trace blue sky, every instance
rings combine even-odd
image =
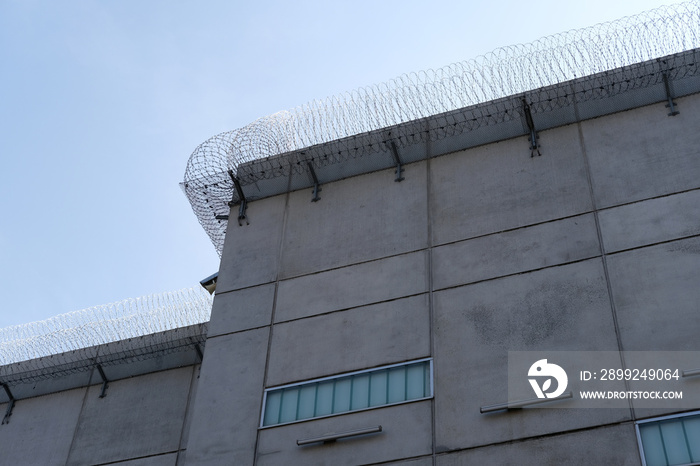
[[[0,0],[0,327],[44,319],[59,314],[133,297],[197,286],[199,280],[218,270],[218,257],[178,185],[182,179],[188,157],[197,145],[217,133],[241,127],[260,117],[355,88],[385,81],[406,72],[438,67],[484,54],[498,47],[534,41],[540,37],[622,17],[674,2],[657,0],[564,2],[543,0],[487,2],[364,1],[148,1]]]

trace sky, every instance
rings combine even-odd
[[[218,271],[219,258],[180,188],[188,158],[198,145],[215,134],[238,128],[264,116],[361,87],[384,82],[407,72],[433,69],[488,53],[498,47],[531,42],[541,37],[620,18],[678,1],[644,0],[567,2],[551,0],[474,2],[470,1],[356,0],[352,1],[124,0],[0,0],[0,329],[111,302],[197,286],[200,280]]]

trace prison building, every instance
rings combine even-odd
[[[699,57],[697,49],[682,55],[640,64],[409,123],[412,141],[385,139],[389,129],[375,133],[387,149],[370,160],[352,158],[327,164],[317,155],[344,145],[335,141],[306,152],[287,153],[269,162],[292,166],[283,183],[266,180],[242,188],[244,196],[259,196],[243,209],[234,204],[227,223],[220,270],[187,447],[187,459],[195,464],[313,465],[398,464],[415,466],[485,464],[693,464],[700,461],[700,406],[645,410],[631,401],[626,408],[484,409],[508,403],[508,353],[514,351],[699,351],[700,253],[700,83],[697,74],[676,80],[662,67],[683,62],[695,70]],[[468,131],[453,131],[448,125],[468,124],[478,115],[493,121]],[[267,187],[303,185],[307,187],[267,196],[260,193]],[[686,393],[700,389],[700,380],[687,377],[680,382]],[[350,142],[373,143],[374,133]],[[700,360],[680,368],[689,371],[700,368]],[[637,79],[645,85],[622,90]]]
[[[650,408],[634,399],[611,409],[584,408],[565,398],[518,404],[509,394],[509,354],[516,352],[569,352],[700,351],[700,74],[698,45],[647,59],[594,71],[505,95],[488,95],[486,100],[356,132],[352,120],[334,119],[318,130],[318,141],[309,144],[306,132],[316,119],[282,112],[263,124],[216,136],[195,150],[183,185],[201,222],[221,255],[220,270],[207,283],[216,287],[210,321],[92,347],[85,371],[59,371],[68,353],[42,357],[41,367],[57,368],[30,378],[14,363],[0,368],[2,412],[12,412],[0,428],[0,461],[7,464],[163,466],[168,465],[371,465],[440,466],[482,464],[555,465],[566,464],[665,465],[700,464],[700,404]],[[689,396],[700,391],[700,361],[684,361],[678,385]],[[698,4],[687,4],[678,36],[697,39]],[[259,141],[253,144],[246,131],[258,132]],[[239,157],[249,147],[256,148],[250,158]],[[400,108],[390,95],[383,105]]]

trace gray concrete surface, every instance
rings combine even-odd
[[[426,251],[421,251],[355,265],[281,281],[279,287],[275,320],[279,322],[380,302],[426,292],[428,288],[428,260]]]
[[[267,384],[273,386],[320,377],[426,357],[430,355],[430,326],[428,308],[428,295],[417,296],[275,325],[270,351]]]
[[[339,466],[346,465],[350,466],[424,455],[430,453],[432,444],[431,428],[430,401],[423,401],[293,424],[261,430],[258,450],[257,465],[262,466],[299,464],[308,465],[332,464]],[[379,433],[344,439],[332,443],[297,446],[296,440],[316,437],[331,433],[346,432],[381,425],[383,430]]]
[[[547,141],[541,157],[530,158],[522,140],[512,139],[448,155],[431,160],[431,208],[433,239],[435,245],[456,241],[587,212],[592,208],[584,161],[578,141],[576,125],[541,132],[541,140]]]
[[[250,204],[247,213],[249,224],[244,223],[240,227],[236,219],[238,215],[238,207],[234,205],[232,209],[222,256],[229,258],[221,262],[217,284],[217,292],[224,292],[271,282],[276,279],[280,244],[283,227],[284,213],[287,195],[281,195],[263,199]]]
[[[438,452],[477,446],[621,421],[631,418],[629,409],[612,410],[602,409],[527,409],[483,415],[479,407],[508,402],[508,351],[532,351],[617,350],[617,344],[601,260],[593,259],[586,261],[461,287],[435,293],[435,396],[436,448]]]
[[[19,465],[30,464],[50,466],[66,465],[72,439],[77,426],[81,407],[86,389],[81,388],[33,398],[16,401],[9,424],[0,425],[0,464]],[[0,412],[3,417],[7,408],[7,404],[0,404]]]
[[[622,206],[604,210],[599,213],[601,231],[606,252],[611,253],[623,250],[700,234],[700,189],[687,192],[638,202]]]
[[[633,424],[627,424],[605,427],[549,437],[508,443],[437,456],[437,466],[495,465],[506,466],[558,466],[562,465],[573,466],[605,465],[628,466],[640,466],[640,458]]]
[[[181,457],[184,453],[184,449],[186,449],[189,437],[189,433],[192,422],[192,418],[194,413],[194,401],[196,398],[199,382],[201,369],[201,365],[192,366],[190,389],[187,402],[187,407],[181,435],[179,447]],[[181,460],[179,464],[184,464]]]
[[[261,328],[212,338],[208,340],[196,396],[194,400],[194,412],[190,426],[187,447],[187,464],[197,465],[252,464],[255,454],[255,444],[260,415],[264,372],[269,329]]]
[[[284,240],[281,277],[287,278],[417,250],[427,246],[427,227],[425,220],[427,209],[425,162],[411,164],[411,179],[398,183],[392,181],[391,169],[346,179],[324,186],[321,201],[312,203],[307,189],[290,194],[289,211]]]
[[[177,466],[177,453],[169,453],[171,454],[166,454],[154,456],[122,462],[117,463],[117,466]]]
[[[585,259],[600,255],[600,249],[593,215],[587,214],[566,219],[472,239],[433,248],[433,286],[436,290],[522,272]]]
[[[110,383],[105,398],[100,398],[101,385],[94,385],[89,388],[85,397],[69,455],[67,465],[91,465],[178,451],[185,415],[193,368],[191,366],[183,368],[149,374],[129,379],[115,381]]]
[[[698,319],[700,312],[700,237],[695,237],[620,253],[608,257],[611,284],[618,317],[620,337],[625,351],[700,351]]]
[[[700,133],[696,129],[700,127],[700,93],[677,100],[681,114],[670,118],[659,104],[650,105],[627,112],[588,120],[581,123],[591,172],[597,207],[602,208],[692,189],[700,187],[700,166],[697,156],[700,145]]]
[[[271,283],[264,285],[227,292],[217,290],[216,297],[212,309],[210,324],[209,338],[229,333],[270,325],[275,295],[275,285]]]
[[[410,459],[402,461],[390,462],[389,463],[383,462],[380,464],[387,466],[433,466],[433,461],[432,456],[425,456],[420,458]]]

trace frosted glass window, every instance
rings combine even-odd
[[[266,405],[265,416],[263,420],[263,425],[267,425],[277,423],[279,419],[279,410],[282,392],[278,391],[273,393],[268,393],[266,399]]]
[[[371,373],[370,382],[369,405],[373,407],[387,404],[387,375],[386,371],[377,371],[379,372]]]
[[[343,378],[335,381],[335,391],[333,413],[339,413],[351,410],[350,409],[351,393],[351,386],[352,382],[351,378]]]
[[[317,385],[315,384],[305,386],[301,387],[299,397],[298,411],[297,415],[301,418],[307,418],[314,417],[315,402],[317,395]]]
[[[281,406],[279,410],[280,414],[280,422],[288,422],[296,419],[297,415],[298,399],[299,388],[292,388],[291,389],[287,389],[282,392]]]
[[[267,389],[265,395],[265,404],[261,423],[263,427],[353,411],[423,399],[432,397],[431,359],[421,360],[306,382],[289,386]]]
[[[638,423],[638,427],[646,466],[666,466],[700,464],[700,415],[692,415],[694,416],[678,417],[651,422]]]
[[[369,391],[369,386],[370,374],[361,374],[353,377],[353,389],[351,410],[357,410],[369,407],[369,399],[368,395]]]
[[[388,371],[388,384],[387,389],[388,399],[388,403],[393,403],[402,401],[407,399],[406,390],[406,371],[405,366]]]
[[[332,407],[333,405],[333,384],[318,384],[317,398],[315,402],[315,411],[313,417],[328,415],[333,413]],[[273,422],[275,424],[279,423],[278,419],[277,421]]]
[[[430,388],[426,385],[430,383],[429,374],[426,373],[428,369],[427,367],[414,366],[406,367],[407,373],[407,397],[410,398],[416,397]]]

